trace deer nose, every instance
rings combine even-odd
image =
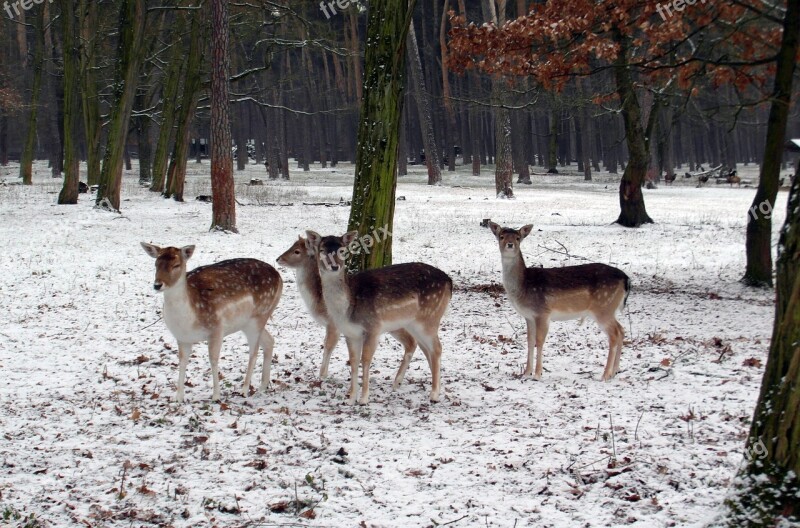
[[[164,284],[160,283],[157,282],[153,284],[154,289],[157,291],[161,290],[161,289],[163,285]]]
[[[330,267],[331,271],[338,271],[339,267],[338,265],[331,265]]]
[[[512,249],[514,248],[514,243],[507,243],[507,248]]]

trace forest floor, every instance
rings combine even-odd
[[[422,354],[416,355],[399,392],[391,392],[391,379],[402,358],[398,344],[384,337],[373,363],[370,405],[350,407],[342,403],[349,377],[343,341],[334,352],[328,380],[318,380],[323,333],[303,307],[291,270],[282,269],[284,296],[268,327],[276,338],[272,391],[245,398],[237,393],[247,364],[244,336],[227,337],[222,353],[223,401],[211,403],[210,369],[204,344],[196,346],[188,368],[187,404],[175,404],[176,342],[159,318],[163,299],[152,290],[154,267],[138,241],[167,245],[198,245],[190,267],[235,257],[255,257],[271,263],[307,228],[331,235],[345,232],[352,181],[353,166],[292,172],[291,182],[269,182],[261,165],[237,174],[238,235],[209,232],[212,205],[193,200],[196,194],[210,194],[207,163],[189,165],[185,204],[166,200],[138,186],[136,170],[125,172],[121,215],[94,209],[91,195],[82,195],[78,206],[55,206],[60,180],[51,179],[44,164],[37,164],[34,186],[0,185],[1,301],[4,322],[0,328],[0,525],[20,524],[34,516],[42,526],[294,526],[369,527],[476,526],[517,527],[700,526],[716,514],[739,464],[764,369],[774,314],[773,292],[743,288],[745,220],[755,189],[712,184],[699,189],[684,181],[643,192],[655,224],[627,230],[611,223],[618,213],[617,175],[601,174],[588,184],[578,175],[534,176],[532,186],[516,186],[516,200],[496,200],[492,175],[444,174],[444,185],[430,188],[420,166],[399,180],[393,238],[395,262],[424,261],[451,275],[456,289],[442,328],[444,396],[438,404],[429,403],[430,374]],[[502,292],[498,249],[490,232],[479,224],[484,217],[514,227],[533,222],[535,231],[522,244],[528,265],[558,266],[593,261],[616,265],[632,277],[632,293],[620,320],[627,331],[619,375],[609,383],[599,382],[607,351],[604,336],[593,323],[554,322],[545,346],[543,378],[538,382],[517,377],[525,363],[525,326]],[[785,216],[786,192],[781,190],[772,223],[777,233]],[[16,181],[17,166],[0,168],[0,180]],[[245,186],[250,177],[264,178],[265,186]]]

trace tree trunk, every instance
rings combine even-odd
[[[800,520],[800,426],[800,301],[800,169],[795,174],[788,201],[786,221],[779,237],[776,279],[776,313],[768,358],[746,448],[746,462],[740,470],[730,497],[726,502],[728,508],[723,525],[730,527],[795,526]],[[793,11],[790,1],[786,16],[784,40],[791,27],[789,14]],[[773,108],[781,103],[774,99]]]
[[[100,144],[102,131],[100,103],[97,85],[95,69],[96,65],[95,55],[97,47],[95,43],[95,33],[97,25],[97,2],[92,0],[80,0],[78,16],[79,20],[82,45],[82,53],[79,53],[80,67],[81,99],[81,106],[83,114],[84,129],[87,147],[87,184],[92,185],[99,183],[101,160]]]
[[[800,43],[800,2],[788,2],[785,18],[782,44],[778,55],[775,82],[768,121],[765,146],[760,171],[758,188],[747,217],[746,246],[746,269],[742,281],[747,285],[760,287],[772,286],[771,214],[758,214],[759,209],[772,211],[778,191],[781,162],[783,155],[783,146],[790,109],[793,77],[796,65],[795,61]]]
[[[63,125],[65,174],[62,188],[58,197],[58,204],[74,204],[78,203],[79,185],[79,162],[77,126],[79,122],[78,91],[79,59],[76,35],[75,12],[74,0],[63,0],[61,16],[63,28],[64,72],[64,100]]]
[[[193,17],[191,30],[190,43],[186,67],[186,75],[180,108],[177,114],[177,127],[172,157],[169,168],[169,176],[170,186],[166,193],[176,201],[183,201],[183,193],[189,153],[191,125],[195,112],[200,93],[201,83],[201,68],[203,60],[203,45],[205,35],[203,30],[202,11],[196,11]]]
[[[619,190],[620,214],[616,222],[626,227],[638,227],[646,223],[653,223],[646,210],[642,190],[649,162],[649,154],[642,122],[641,111],[628,65],[628,41],[626,36],[618,35],[617,40],[620,46],[614,70],[617,94],[620,100],[629,154],[629,158],[622,177]]]
[[[549,174],[558,174],[557,166],[558,162],[558,143],[559,113],[555,101],[553,99],[553,105],[550,112],[549,119],[548,149],[547,172]]]
[[[430,101],[425,87],[420,56],[417,43],[413,20],[412,19],[407,36],[407,50],[412,87],[418,113],[428,174],[428,185],[435,185],[441,182],[441,176],[439,154],[439,149],[436,143]]]
[[[230,67],[228,54],[229,44],[228,0],[211,0],[212,37],[211,94],[211,161],[212,215],[211,229],[236,232],[235,195],[231,146],[232,142],[230,122],[229,81]]]
[[[165,186],[165,176],[167,169],[170,146],[173,136],[175,120],[177,115],[178,92],[181,80],[184,76],[186,59],[185,54],[185,48],[181,39],[185,18],[183,14],[177,13],[174,25],[173,35],[176,40],[173,46],[162,92],[162,119],[153,159],[152,182],[149,191],[156,192],[164,192]],[[197,148],[200,153],[199,142]]]
[[[404,79],[407,36],[415,0],[386,0],[370,6],[367,27],[367,42],[373,43],[365,49],[365,76],[357,143],[355,176],[348,230],[358,230],[364,237],[381,229],[392,232],[395,201],[397,158],[400,121],[403,104],[403,83]],[[392,263],[392,240],[390,236],[376,237],[370,253],[362,252],[352,256],[348,265],[353,271],[385,266]]]
[[[32,165],[36,148],[37,126],[37,118],[42,81],[42,73],[44,66],[44,11],[45,7],[43,4],[37,11],[35,29],[36,39],[33,69],[34,74],[31,92],[30,109],[28,120],[28,127],[23,149],[20,160],[20,177],[25,185],[32,185]]]
[[[114,89],[114,100],[108,126],[108,135],[96,200],[97,204],[119,211],[123,158],[125,154],[130,117],[137,86],[139,67],[142,59],[142,50],[146,13],[144,0],[124,0],[121,9],[119,29],[120,38]]]

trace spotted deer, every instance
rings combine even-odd
[[[266,389],[269,385],[274,339],[265,327],[281,297],[283,285],[280,275],[271,265],[255,259],[233,259],[197,268],[187,273],[187,262],[194,252],[195,246],[162,248],[142,242],[142,246],[148,255],[156,259],[154,289],[164,293],[163,318],[167,327],[179,343],[179,372],[176,401],[183,402],[186,368],[193,344],[207,340],[213,381],[213,400],[220,399],[218,365],[223,337],[240,331],[244,333],[249,345],[249,360],[242,390],[243,396],[249,396],[252,376],[259,346],[263,348],[263,366],[260,390]]]
[[[298,290],[305,305],[315,321],[326,328],[326,333],[323,346],[323,359],[319,374],[320,378],[327,378],[330,356],[338,341],[340,334],[327,310],[323,296],[320,274],[313,251],[306,238],[298,235],[298,240],[294,242],[292,246],[277,259],[278,264],[294,269]],[[404,348],[404,357],[393,384],[395,390],[399,387],[416,348],[416,340],[405,330],[401,329],[390,333]]]
[[[616,312],[625,306],[630,289],[629,277],[619,269],[604,264],[596,263],[556,268],[527,268],[519,245],[530,233],[534,226],[528,224],[517,230],[489,222],[489,226],[498,241],[501,256],[503,284],[512,306],[526,320],[528,349],[527,362],[523,376],[531,376],[538,381],[542,374],[542,351],[551,320],[582,319],[587,316],[593,318],[609,337],[609,353],[602,380],[606,381],[614,377],[618,371],[624,335],[623,328],[616,318]],[[533,368],[534,347],[537,351],[535,374]]]
[[[440,399],[440,363],[442,348],[438,333],[440,323],[452,295],[452,281],[443,271],[423,263],[406,263],[368,270],[353,274],[345,273],[344,250],[357,239],[358,231],[351,231],[342,236],[322,236],[313,231],[305,231],[320,275],[323,299],[329,315],[337,329],[346,337],[352,375],[347,403],[354,404],[358,390],[358,365],[362,366],[362,386],[358,403],[367,405],[369,397],[369,370],[381,333],[403,330],[412,336],[423,352],[428,362],[432,377],[430,400],[434,402]],[[397,377],[401,380],[410,358],[407,352]]]

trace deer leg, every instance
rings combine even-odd
[[[333,324],[328,324],[326,327],[326,333],[324,343],[323,359],[320,371],[319,378],[325,378],[328,376],[328,371],[330,356],[338,341],[339,335],[338,331]]]
[[[248,328],[245,332],[249,347],[248,363],[242,389],[242,395],[246,398],[249,396],[251,384],[252,375],[257,357],[258,350],[260,339],[260,330],[256,328]]]
[[[536,366],[534,377],[537,380],[541,379],[542,371],[543,344],[544,344],[549,328],[549,318],[542,317],[535,320],[536,347],[537,351]]]
[[[358,388],[358,368],[361,361],[361,353],[363,342],[363,338],[360,337],[355,339],[349,337],[345,337],[348,350],[351,373],[351,379],[350,388],[348,394],[348,405],[354,405]]]
[[[619,324],[614,318],[611,321],[604,323],[603,327],[609,339],[609,349],[606,366],[601,381],[607,381],[613,378],[615,374],[614,367],[616,360],[616,354],[618,349],[619,333]]]
[[[371,362],[378,345],[379,334],[374,333],[372,334],[367,334],[364,339],[363,348],[361,357],[362,375],[362,381],[361,394],[358,403],[365,406],[368,402],[369,396],[369,374]]]
[[[180,403],[184,401],[184,390],[186,371],[188,360],[191,354],[192,347],[192,343],[182,343],[178,342],[179,364],[179,372],[176,396],[176,401]]]
[[[618,373],[622,347],[624,340],[624,329],[621,324],[616,320],[617,340],[617,345],[615,355],[613,370],[613,377]]]
[[[261,382],[259,391],[266,391],[270,386],[270,378],[274,344],[274,338],[264,326],[260,334],[260,340],[263,351],[263,362]]]
[[[533,375],[533,358],[536,344],[536,325],[534,320],[530,319],[526,319],[527,331],[527,346],[528,350],[526,368],[521,376],[528,377]]]
[[[222,336],[218,333],[211,336],[208,341],[208,350],[211,367],[212,379],[213,385],[212,400],[217,402],[220,398],[219,377],[219,371],[218,366],[222,342]]]
[[[404,378],[406,372],[416,348],[416,341],[411,334],[404,330],[400,330],[390,333],[394,338],[401,343],[404,348],[404,355],[400,366],[395,377],[393,384],[393,390],[397,390]]]
[[[441,368],[440,361],[442,350],[441,342],[437,334],[434,334],[433,341],[433,347],[430,353],[430,364],[432,379],[432,384],[430,396],[430,402],[438,402],[440,397],[440,380]]]

